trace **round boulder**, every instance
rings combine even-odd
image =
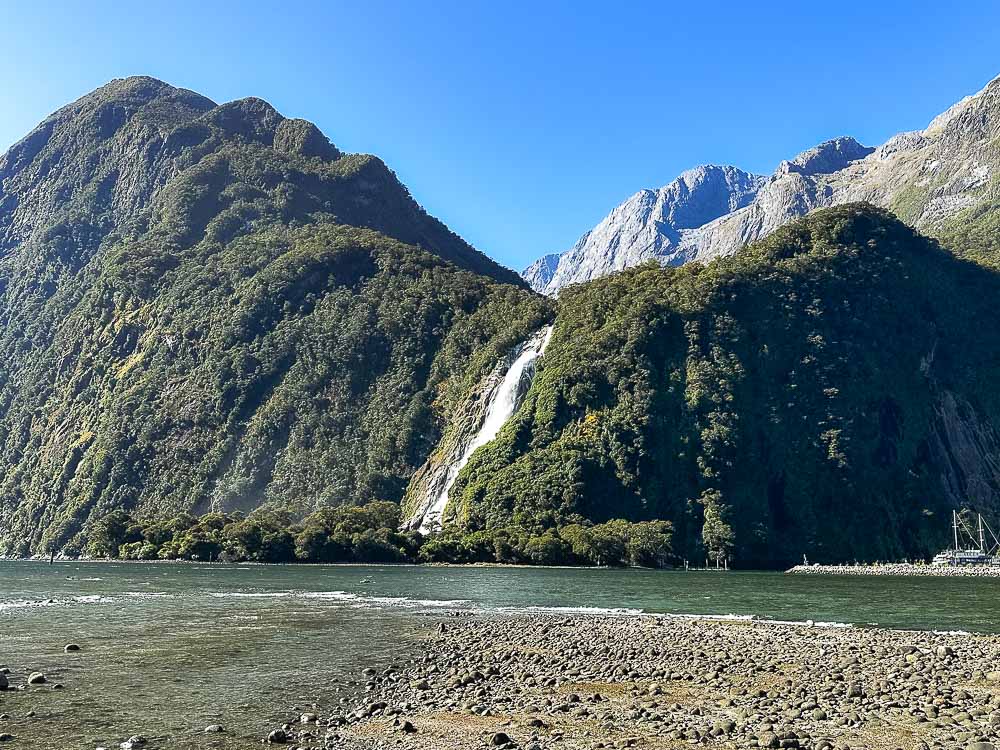
[[[271,744],[285,744],[288,740],[288,736],[283,729],[276,729],[269,733],[267,737],[267,742]]]

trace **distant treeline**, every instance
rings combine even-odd
[[[65,549],[64,554],[127,560],[183,560],[282,563],[300,562],[317,563],[355,562],[360,563],[436,562],[556,565],[560,564],[663,567],[670,563],[672,526],[666,521],[632,522],[618,519],[595,525],[572,524],[544,531],[512,527],[466,532],[454,528],[425,536],[416,531],[400,531],[400,509],[395,503],[376,501],[366,505],[323,508],[298,521],[288,512],[260,509],[248,515],[211,513],[198,517],[186,514],[167,520],[143,522],[118,509],[91,524],[85,549]]]

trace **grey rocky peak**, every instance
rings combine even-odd
[[[852,162],[864,158],[876,149],[864,146],[852,137],[843,136],[822,143],[801,153],[792,160],[782,162],[778,169],[779,173],[785,173],[796,172],[804,174],[829,174],[845,168]]]
[[[814,210],[861,200],[895,212],[903,221],[931,236],[946,237],[1000,199],[1000,150],[996,146],[1000,130],[1000,76],[976,94],[968,96],[932,120],[925,130],[899,133],[877,148],[870,148],[849,137],[840,137],[820,144],[779,165],[771,178],[760,178],[733,168],[703,167],[686,173],[661,191],[641,191],[617,208],[597,227],[560,258],[557,269],[542,286],[529,279],[534,289],[552,294],[568,283],[590,280],[654,258],[672,266],[691,260],[706,261],[736,252],[744,246],[765,237],[779,227]],[[727,180],[711,179],[706,171],[726,170]],[[723,187],[730,189],[730,208],[720,204]],[[735,175],[744,175],[743,183],[730,181]]]
[[[877,149],[866,149],[852,140],[838,139],[839,148],[830,147],[836,141],[820,145],[781,166],[748,207],[707,224],[689,237],[691,257],[702,261],[735,252],[752,241],[764,238],[780,226],[815,209],[862,200],[893,211],[902,220],[930,236],[947,235],[978,207],[997,196],[997,176],[1000,172],[1000,152],[994,143],[1000,131],[1000,77],[976,94],[966,98],[933,120],[925,131],[899,133]],[[787,164],[797,164],[802,168],[784,168]]]
[[[704,165],[685,172],[669,184],[659,189],[639,191],[617,207],[592,230],[584,234],[571,249],[559,256],[551,275],[546,270],[552,266],[551,255],[542,267],[539,260],[527,269],[524,276],[536,291],[553,294],[568,284],[586,281],[653,259],[666,263],[684,262],[679,254],[685,233],[713,219],[741,208],[751,202],[766,178],[729,166]]]
[[[521,276],[525,279],[532,288],[539,291],[544,289],[549,283],[556,270],[560,256],[557,252],[543,256],[535,261],[527,267],[521,272]]]

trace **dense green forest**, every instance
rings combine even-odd
[[[89,526],[85,548],[69,545],[61,551],[72,558],[84,553],[91,557],[128,560],[174,560],[285,563],[493,563],[539,565],[589,565],[662,567],[671,563],[671,526],[666,521],[636,522],[617,519],[602,524],[570,525],[533,534],[520,525],[472,532],[451,528],[443,533],[424,536],[415,531],[400,531],[401,521],[399,504],[376,500],[363,506],[349,505],[320,508],[298,521],[289,512],[259,509],[249,514],[213,512],[199,516],[184,513],[171,519],[139,522],[123,510],[116,510],[97,519]]]
[[[1000,332],[997,327],[1000,280],[994,272],[950,254],[880,209],[856,205],[817,212],[736,255],[710,264],[668,268],[651,264],[562,291],[554,337],[526,403],[495,440],[475,454],[454,488],[459,522],[467,529],[487,529],[511,523],[556,527],[582,519],[668,519],[674,524],[676,554],[689,558],[732,557],[741,565],[781,565],[802,560],[873,560],[925,556],[946,542],[950,508],[966,504],[996,517],[1000,504],[996,425],[1000,414]]]
[[[987,204],[947,233],[948,251],[879,209],[859,204],[817,212],[730,258],[676,268],[646,265],[544,298],[426,214],[377,157],[342,153],[308,122],[286,119],[258,99],[222,104],[143,77],[115,82],[58,111],[0,159],[0,556],[58,551],[135,559],[492,562],[658,565],[726,558],[740,565],[927,556],[945,542],[949,509],[968,505],[995,520],[1000,512],[1000,416],[995,211]],[[436,450],[477,386],[526,337],[554,320],[555,331],[522,406],[494,440],[476,452],[451,489],[450,526],[430,537],[400,530],[399,504],[413,475]]]
[[[83,544],[89,523],[119,509],[142,520],[269,507],[300,515],[327,505],[400,499],[410,475],[432,448],[453,403],[512,346],[551,317],[551,304],[424,213],[386,167],[375,157],[341,154],[308,122],[286,120],[258,99],[217,106],[205,99],[147,78],[116,82],[53,115],[0,162],[0,553],[21,554]]]

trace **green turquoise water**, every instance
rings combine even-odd
[[[16,736],[11,748],[115,748],[132,734],[144,734],[155,748],[234,748],[255,745],[269,729],[315,703],[330,710],[365,666],[383,667],[412,653],[424,631],[451,611],[628,611],[877,625],[894,628],[1000,632],[1000,581],[990,579],[788,576],[780,574],[558,569],[322,566],[272,566],[0,562],[0,663],[9,666],[13,685],[22,683],[27,672],[39,670],[65,687],[0,693],[0,713],[11,714],[0,729]],[[205,735],[204,727],[220,723],[228,730],[223,735]],[[64,654],[63,646],[73,641],[83,648],[78,654]]]

